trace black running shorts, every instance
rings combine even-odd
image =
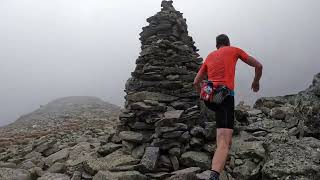
[[[216,118],[216,126],[217,128],[221,128],[234,129],[234,108],[235,110],[234,101],[234,96],[227,96],[225,100],[220,104],[218,104],[206,102],[205,103],[207,107],[215,112]]]

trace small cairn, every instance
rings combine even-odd
[[[186,20],[180,12],[175,10],[172,1],[162,1],[162,10],[155,15],[147,19],[149,25],[143,28],[140,39],[142,44],[140,55],[136,61],[136,67],[131,78],[127,81],[125,89],[126,94],[125,110],[120,114],[119,136],[127,150],[134,158],[141,159],[139,171],[143,173],[149,173],[150,178],[155,178],[153,173],[158,172],[157,177],[161,179],[165,177],[159,177],[159,172],[172,172],[189,167],[198,167],[196,171],[209,169],[210,167],[213,149],[213,143],[215,136],[214,128],[215,122],[201,121],[199,96],[193,87],[193,81],[203,61],[199,56],[193,40],[188,34]]]

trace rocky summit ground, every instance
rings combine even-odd
[[[1,128],[1,140],[2,144],[0,154],[0,180],[31,180],[35,179],[44,180],[110,180],[127,180],[162,179],[181,180],[185,179],[198,180],[204,180],[208,178],[211,155],[215,148],[214,142],[200,146],[208,152],[192,151],[182,153],[178,160],[184,167],[178,171],[168,172],[155,172],[141,173],[143,167],[141,163],[152,163],[155,156],[143,157],[143,161],[136,157],[149,149],[140,148],[128,153],[126,145],[115,131],[117,115],[119,108],[94,98],[85,98],[73,97],[60,99],[51,103],[28,115],[22,117],[14,123],[6,127]],[[236,124],[234,140],[226,167],[226,171],[222,175],[221,179],[228,180],[316,180],[320,179],[320,132],[319,128],[320,120],[320,73],[314,77],[313,84],[307,89],[295,95],[276,97],[260,98],[253,107],[241,104],[236,107]],[[121,134],[122,138],[134,140],[140,139],[139,134]],[[199,126],[195,126],[190,131],[198,131],[199,137],[207,131]],[[170,160],[160,159],[160,160],[171,164]]]
[[[211,160],[216,147],[215,142],[215,115],[205,107],[192,87],[192,83],[202,60],[196,52],[193,40],[188,34],[186,21],[180,12],[174,9],[172,1],[162,1],[160,12],[147,19],[149,25],[143,28],[140,39],[142,43],[140,55],[136,62],[137,66],[125,88],[126,96],[125,108],[119,114],[120,108],[91,97],[70,97],[57,100],[28,115],[23,116],[14,123],[0,129],[0,180],[158,180],[205,180],[209,178]],[[225,170],[221,175],[221,180],[320,180],[320,74],[315,75],[311,86],[304,91],[294,95],[259,98],[252,108],[241,103],[236,107],[236,118],[233,142]]]

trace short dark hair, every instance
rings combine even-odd
[[[222,46],[230,46],[230,41],[227,35],[223,34],[222,34],[216,37],[216,46],[218,49]]]

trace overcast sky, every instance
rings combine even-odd
[[[160,10],[161,0],[141,0],[137,1],[129,0],[0,0],[0,125],[13,121],[21,115],[30,112],[56,98],[67,96],[83,95],[99,97],[109,102],[122,106],[124,101],[124,85],[134,68],[140,49],[139,34],[143,26],[147,25],[146,19]],[[311,83],[313,75],[320,71],[319,45],[320,39],[320,10],[320,0],[230,0],[226,1],[214,0],[175,0],[174,5],[179,11],[183,12],[189,27],[189,33],[194,39],[202,57],[206,57],[208,53],[215,49],[215,37],[222,32],[229,35],[233,45],[240,47],[260,60],[264,65],[264,75],[262,81],[262,90],[257,94],[250,92],[250,86],[253,76],[253,69],[247,67],[239,61],[237,69],[237,100],[243,100],[250,102],[259,97],[281,95],[295,93],[304,89]]]

